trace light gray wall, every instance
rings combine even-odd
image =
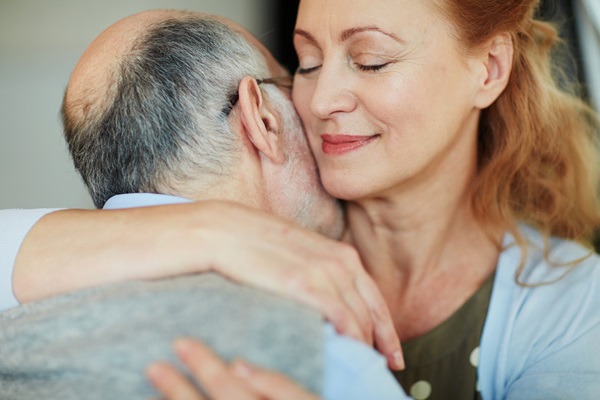
[[[587,87],[592,104],[600,114],[600,0],[577,0],[575,4],[576,17],[578,22],[577,26],[579,37],[581,41],[581,48],[585,56],[583,59],[583,65],[587,83]]]
[[[244,25],[264,40],[268,40],[268,15],[264,0],[26,0],[0,0],[0,209],[12,208],[65,207],[93,208],[92,203],[71,162],[62,135],[58,113],[63,93],[72,70],[86,47],[100,32],[119,19],[146,9],[171,8],[197,10],[224,15]]]

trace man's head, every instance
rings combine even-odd
[[[238,25],[221,18],[188,12],[159,10],[137,14],[116,23],[101,34],[87,49],[74,71],[65,95],[62,111],[66,139],[76,167],[81,174],[98,208],[115,194],[149,192],[176,195],[196,200],[217,198],[237,201],[296,220],[303,225],[335,236],[342,230],[338,205],[323,191],[298,118],[288,96],[275,84],[262,80],[273,77],[289,79],[289,75],[254,37]]]

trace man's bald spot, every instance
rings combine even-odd
[[[64,105],[69,112],[70,116],[79,120],[86,117],[91,107],[98,111],[109,101],[111,91],[116,86],[118,78],[117,70],[125,55],[129,53],[138,39],[148,28],[150,24],[174,14],[168,11],[152,11],[137,14],[123,19],[112,25],[100,34],[87,48],[78,62],[71,76],[65,96]]]
[[[153,25],[167,19],[183,19],[187,17],[208,17],[223,23],[242,36],[263,55],[269,69],[275,77],[289,74],[275,59],[259,40],[239,24],[223,17],[196,12],[177,10],[151,10],[132,15],[113,24],[98,36],[85,51],[75,68],[66,91],[64,102],[65,111],[73,121],[81,121],[87,118],[90,111],[97,115],[111,102],[120,79],[119,68],[124,58],[134,49],[136,44]]]

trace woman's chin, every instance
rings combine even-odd
[[[332,181],[323,178],[323,186],[330,195],[335,198],[346,201],[354,201],[366,197],[368,197],[371,192],[371,188],[363,182],[356,180],[343,180],[337,179]]]

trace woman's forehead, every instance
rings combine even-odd
[[[353,28],[371,26],[390,32],[410,28],[417,28],[427,26],[434,21],[439,22],[432,0],[302,0],[300,3],[296,28],[303,30],[308,30],[338,32]]]
[[[361,0],[301,0],[296,27],[296,34],[314,39],[319,42],[339,43],[344,42],[351,36],[348,32],[382,32],[382,40],[386,36],[393,38],[400,42],[411,43],[415,45],[447,37],[452,27],[442,18],[439,9],[433,6],[433,0],[377,0],[373,1]],[[347,6],[346,1],[357,6]]]

